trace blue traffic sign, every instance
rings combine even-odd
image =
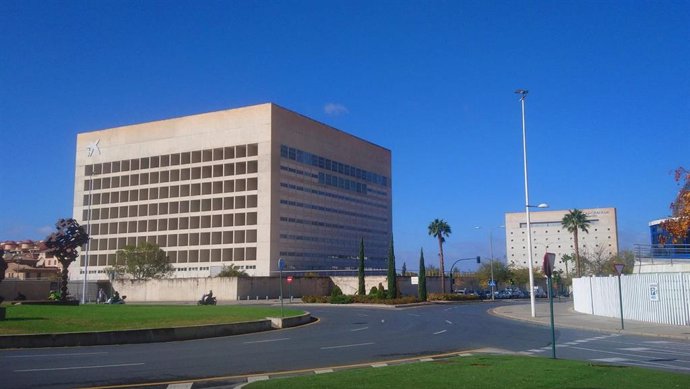
[[[284,270],[285,266],[285,262],[284,259],[280,258],[278,261],[278,270],[280,271]]]
[[[495,281],[491,280],[488,282],[488,286],[493,287],[497,286],[496,285]]]

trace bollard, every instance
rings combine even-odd
[[[251,300],[250,299],[250,297],[248,294],[247,296],[247,301]]]
[[[259,299],[258,294],[256,297],[256,301],[260,300]]]
[[[266,295],[265,300],[268,301],[268,296],[267,297]]]

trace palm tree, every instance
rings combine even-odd
[[[428,231],[429,235],[437,238],[439,243],[440,263],[439,262],[440,268],[442,292],[443,294],[446,290],[445,285],[444,262],[443,245],[445,241],[445,237],[448,237],[451,233],[451,228],[445,220],[441,219],[436,219],[432,221],[428,227]]]
[[[582,211],[574,209],[563,217],[562,222],[562,226],[572,233],[574,237],[575,259],[578,278],[582,275],[578,243],[578,230],[582,230],[583,232],[588,233],[588,229],[590,222]]]
[[[564,254],[562,257],[562,262],[565,266],[566,274],[566,278],[569,277],[568,267],[568,263],[574,260],[574,257],[568,254]]]

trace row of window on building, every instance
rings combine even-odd
[[[236,247],[234,248],[224,248],[193,250],[166,250],[166,254],[168,258],[168,262],[173,264],[178,263],[192,263],[251,261],[256,260],[257,247]],[[88,258],[89,266],[112,266],[116,264],[117,255],[114,252],[109,254],[89,254]],[[80,267],[85,267],[86,254],[83,254],[80,258]]]
[[[248,144],[219,148],[209,149],[147,157],[94,164],[85,166],[85,174],[88,176],[94,174],[106,174],[147,169],[154,169],[172,166],[191,164],[258,156],[258,144]]]
[[[281,145],[281,157],[296,161],[300,163],[327,170],[366,181],[386,187],[388,186],[388,178],[384,176],[363,169],[326,158],[295,148],[284,145]]]
[[[251,195],[247,196],[221,197],[193,200],[154,203],[124,206],[108,207],[89,207],[82,210],[82,220],[86,221],[93,220],[99,220],[123,218],[129,218],[151,216],[217,211],[244,210],[258,207],[258,200],[257,195]]]

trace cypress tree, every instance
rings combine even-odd
[[[396,278],[395,263],[395,259],[393,242],[393,238],[391,238],[391,241],[388,256],[388,272],[387,276],[388,286],[388,297],[392,299],[397,296]]]
[[[365,285],[364,262],[364,245],[362,237],[360,244],[359,256],[358,277],[358,283],[359,281],[358,290],[358,295],[366,295]]]
[[[420,252],[419,270],[418,291],[419,299],[423,301],[427,300],[426,276],[425,263],[423,253],[423,249],[421,249]]]
[[[407,273],[406,262],[404,262],[402,267],[401,274],[402,276],[406,276]]]

